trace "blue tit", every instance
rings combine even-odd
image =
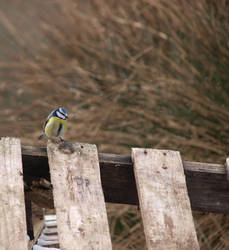
[[[49,138],[52,137],[59,137],[62,141],[62,136],[63,136],[65,132],[67,127],[67,123],[68,115],[66,109],[62,107],[61,107],[52,111],[47,118],[45,123],[44,126],[43,133],[37,138],[40,140],[44,138],[45,136]]]

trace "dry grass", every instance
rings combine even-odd
[[[228,1],[185,1],[181,0],[163,1],[135,0],[129,1],[117,1],[93,0],[80,2],[71,0],[40,1],[34,0],[25,2],[20,0],[8,1],[1,0],[0,21],[0,37],[1,41],[0,58],[0,69],[1,81],[0,88],[1,122],[0,127],[1,135],[21,136],[23,143],[38,145],[35,138],[39,135],[42,123],[49,111],[58,106],[65,106],[71,114],[68,139],[96,143],[102,152],[129,153],[131,146],[160,148],[179,150],[185,159],[209,162],[223,162],[228,154],[229,136],[229,112],[228,83],[229,47],[228,40],[229,30]],[[109,208],[112,226],[122,222],[118,228],[122,231],[122,236],[112,227],[116,249],[143,249],[144,239],[138,213],[133,212],[124,206],[119,215],[114,207]],[[229,219],[225,216],[217,215],[202,216],[198,215],[196,221],[200,242],[202,249],[227,249],[228,243],[226,230]]]

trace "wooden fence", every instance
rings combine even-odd
[[[226,165],[191,163],[183,162],[178,151],[132,148],[131,159],[125,156],[104,155],[98,154],[96,146],[88,144],[63,142],[56,143],[48,141],[47,150],[25,147],[21,149],[20,140],[13,138],[2,138],[0,142],[0,238],[0,250],[23,250],[28,249],[26,224],[26,218],[24,194],[24,182],[28,185],[30,177],[48,177],[46,159],[48,155],[48,161],[53,191],[54,204],[56,211],[60,249],[65,250],[91,249],[106,250],[112,249],[105,204],[105,200],[119,202],[127,197],[124,203],[134,204],[139,202],[148,249],[180,249],[199,249],[193,221],[189,197],[198,197],[192,189],[187,190],[186,179],[188,184],[203,173],[208,175],[208,182],[212,175],[220,175],[224,180],[224,193],[229,191],[229,187],[226,177]],[[210,202],[205,199],[202,204],[198,199],[193,202],[198,207],[205,207],[201,210],[223,210],[229,199],[214,196],[209,198]],[[114,178],[109,178],[102,169],[105,165]],[[129,171],[130,163],[133,168],[134,175]],[[119,191],[128,183],[124,192]],[[198,192],[198,185],[192,188]],[[187,172],[195,174],[188,177]],[[137,182],[131,182],[133,176]],[[206,186],[202,182],[202,190]],[[215,192],[213,188],[207,192]],[[117,180],[118,173],[121,180]],[[131,202],[136,198],[137,202]]]

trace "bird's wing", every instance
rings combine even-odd
[[[54,112],[51,112],[48,117],[47,117],[45,122],[43,126],[43,132],[45,129],[45,127],[51,117],[52,117],[53,113]]]

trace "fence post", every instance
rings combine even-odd
[[[15,138],[1,138],[0,143],[0,250],[11,250],[15,249],[20,250],[25,250],[28,246],[27,242],[26,221],[24,198],[24,189],[22,167],[22,161],[20,140]]]
[[[134,169],[139,199],[141,212],[143,220],[144,228],[148,249],[153,249],[162,250],[166,249],[171,250],[194,250],[199,249],[190,205],[181,158],[179,152],[164,150],[144,149],[132,148],[132,157],[134,165]]]
[[[56,209],[57,219],[57,224],[60,246],[62,250],[81,250],[85,249],[92,250],[92,249],[107,250],[112,249],[105,205],[103,193],[101,185],[100,172],[97,149],[95,145],[76,143],[71,144],[67,142],[54,143],[49,140],[47,149],[50,169],[51,179],[53,185],[54,203]]]

